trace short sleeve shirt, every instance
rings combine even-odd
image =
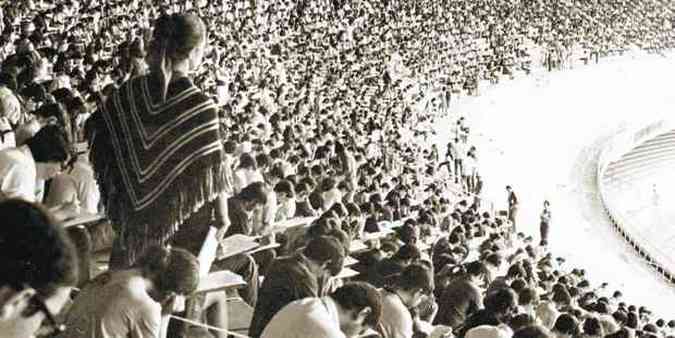
[[[28,147],[25,146],[17,148],[11,148],[0,151],[0,194],[2,198],[19,198],[27,201],[34,202],[36,198],[37,174],[35,162]]]
[[[340,328],[336,305],[330,297],[324,297],[322,298],[307,298],[290,303],[275,315],[264,330],[261,336],[263,338],[346,338]]]
[[[134,338],[155,337],[159,335],[161,323],[161,306],[151,298],[146,292],[141,278],[127,271],[120,271],[101,275],[84,287],[76,299],[67,317],[67,330],[59,338],[110,338],[125,337]]]

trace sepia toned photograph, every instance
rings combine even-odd
[[[675,0],[0,0],[0,338],[675,338]]]

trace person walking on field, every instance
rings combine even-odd
[[[519,202],[517,197],[511,186],[506,186],[506,190],[508,194],[508,219],[512,225],[512,233],[517,233],[516,226],[516,220]]]
[[[540,219],[540,234],[541,238],[540,245],[543,246],[548,246],[548,238],[550,227],[551,215],[550,202],[546,200],[544,202],[544,208],[541,214]]]

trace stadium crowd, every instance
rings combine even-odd
[[[483,185],[469,117],[455,116],[447,146],[431,144],[436,119],[448,113],[455,97],[479,94],[479,87],[543,67],[562,69],[633,49],[661,52],[675,46],[674,3],[663,1],[508,1],[207,1],[166,4],[137,1],[39,1],[9,1],[1,7],[0,32],[0,214],[7,224],[0,231],[0,337],[56,336],[71,337],[227,337],[227,307],[234,291],[218,291],[196,297],[204,262],[200,254],[211,236],[224,243],[233,238],[256,238],[266,250],[240,252],[213,262],[210,271],[229,270],[241,275],[246,284],[236,292],[252,310],[249,337],[399,337],[534,338],[563,337],[662,338],[675,336],[675,320],[654,318],[646,307],[624,303],[620,291],[609,292],[605,283],[592,285],[583,269],[569,267],[549,250],[546,236],[554,221],[548,201],[542,214],[542,233],[539,241],[516,230],[518,200],[509,186],[508,211],[499,213],[480,197]],[[93,229],[58,225],[81,215],[104,213],[111,224]],[[108,247],[110,271],[93,274],[92,248]],[[301,220],[300,232],[278,228]],[[342,277],[347,264],[358,274]]]

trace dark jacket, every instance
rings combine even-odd
[[[309,269],[309,263],[307,258],[301,253],[297,253],[291,256],[278,258],[274,261],[268,270],[262,285],[259,290],[257,302],[254,311],[253,316],[249,330],[249,335],[254,338],[260,337],[266,325],[270,322],[274,315],[278,312],[285,306],[293,301],[309,297],[320,297],[318,277],[313,274]]]

